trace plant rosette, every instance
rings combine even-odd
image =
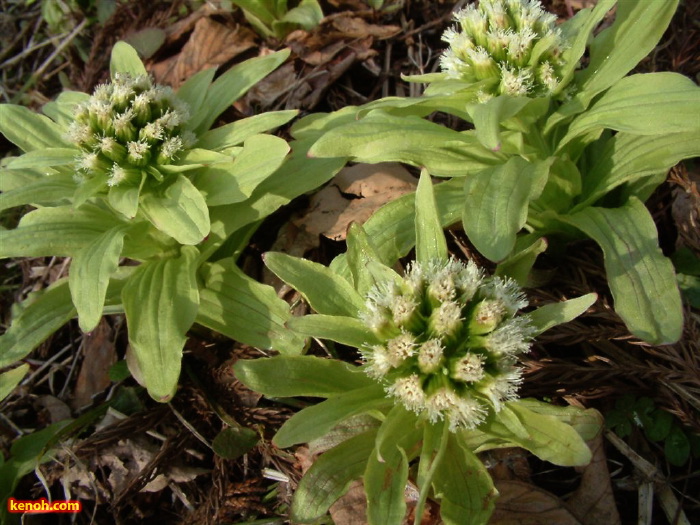
[[[134,49],[122,42],[116,44],[111,55],[111,81],[96,87],[92,95],[68,91],[43,107],[43,116],[17,105],[0,104],[0,133],[26,153],[2,160],[0,210],[32,204],[36,209],[25,214],[15,229],[0,231],[0,257],[71,256],[69,277],[30,297],[16,309],[12,324],[1,340],[0,368],[17,362],[76,314],[83,332],[93,331],[104,313],[126,313],[130,347],[127,358],[131,372],[156,400],[169,400],[176,388],[186,333],[195,321],[261,347],[301,348],[301,343],[281,334],[274,343],[269,335],[273,321],[260,319],[259,311],[272,311],[284,321],[285,303],[275,297],[273,292],[247,278],[220,252],[216,262],[206,262],[236,229],[226,227],[221,216],[249,217],[237,225],[255,224],[282,203],[261,200],[253,194],[260,185],[279,180],[291,147],[282,139],[263,133],[292,120],[297,111],[270,112],[211,129],[217,117],[257,82],[283,62],[290,52],[282,51],[241,63],[214,80],[215,69],[198,72],[177,90],[153,84]],[[247,307],[231,298],[228,289],[248,290]],[[243,243],[253,231],[249,225],[238,241]],[[258,335],[244,326],[254,324]],[[226,307],[234,309],[229,319]],[[228,321],[249,316],[246,321]]]
[[[237,362],[234,368],[238,378],[249,387],[271,397],[308,396],[327,399],[298,412],[282,426],[272,441],[281,448],[308,442],[313,449],[325,451],[310,468],[298,486],[291,509],[292,520],[311,523],[323,516],[354,479],[363,478],[368,503],[367,517],[370,524],[403,524],[406,511],[404,492],[409,479],[420,489],[415,521],[419,522],[428,496],[440,500],[444,523],[486,524],[498,495],[489,475],[476,453],[503,446],[520,446],[558,465],[586,465],[591,455],[585,442],[599,430],[601,419],[596,411],[558,407],[530,399],[518,399],[517,390],[523,378],[517,357],[528,351],[533,337],[552,326],[576,317],[595,301],[595,294],[541,307],[528,314],[517,314],[528,303],[516,283],[511,278],[487,276],[472,262],[464,263],[448,257],[446,242],[438,219],[430,177],[423,173],[415,198],[416,259],[401,278],[357,224],[348,232],[348,275],[339,274],[321,265],[279,253],[266,253],[265,264],[279,277],[300,292],[318,314],[290,319],[288,326],[301,334],[330,340],[359,349],[362,366],[311,356],[285,356]]]

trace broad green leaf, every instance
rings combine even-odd
[[[363,299],[352,287],[347,281],[333,273],[330,269],[320,264],[281,253],[269,252],[264,255],[265,265],[282,280],[300,292],[316,312],[323,314],[355,317],[366,308]]]
[[[243,427],[226,427],[216,436],[212,442],[212,448],[217,455],[229,460],[235,460],[247,453],[257,444],[260,438],[258,434],[253,430]]]
[[[118,185],[110,187],[108,191],[108,202],[115,210],[131,220],[137,215],[139,202],[140,192],[146,179],[146,174],[142,172],[141,182],[133,181],[124,182]]]
[[[303,523],[310,523],[324,516],[332,504],[347,491],[350,484],[354,479],[360,478],[366,467],[367,461],[374,447],[376,429],[359,435],[349,439],[320,456],[314,463],[301,480],[295,494],[291,509],[291,518],[295,521]]]
[[[562,466],[582,466],[590,462],[591,453],[585,442],[576,430],[555,416],[541,414],[528,409],[517,401],[507,402],[505,408],[515,414],[528,434],[525,438],[514,434],[500,422],[498,414],[494,415],[494,420],[486,422],[480,429],[486,432],[508,440],[530,451],[541,459]]]
[[[408,474],[408,460],[419,452],[422,429],[415,414],[407,410],[400,404],[396,404],[388,413],[377,433],[376,448],[370,456],[363,478],[368,503],[366,512],[370,524],[402,524],[406,512],[405,493]]]
[[[480,143],[490,150],[497,151],[501,149],[501,123],[505,120],[514,116],[530,103],[531,99],[524,97],[499,96],[491,99],[484,103],[478,103],[468,106],[468,109],[476,129],[476,136]]]
[[[134,76],[144,75],[148,74],[136,50],[131,46],[125,42],[119,40],[114,46],[112,50],[110,62],[110,74],[113,80],[116,73],[128,73]]]
[[[356,348],[380,343],[376,336],[361,320],[351,317],[324,315],[312,315],[293,317],[286,323],[290,329],[303,335],[330,340]]]
[[[107,173],[97,173],[91,178],[81,181],[77,186],[73,195],[73,207],[78,208],[85,204],[88,200],[109,188],[107,183],[109,177]]]
[[[700,130],[687,132],[666,134],[661,136],[641,136],[620,132],[606,142],[605,148],[588,171],[583,181],[582,201],[575,206],[573,211],[577,211],[594,203],[619,185],[661,172],[665,172],[680,161],[689,158],[700,156]]]
[[[432,182],[428,173],[424,169],[421,174],[415,197],[415,204],[416,260],[422,264],[427,264],[436,259],[443,260],[448,259],[448,254],[446,242],[436,207]]]
[[[216,207],[211,210],[212,231],[202,248],[203,254],[211,254],[236,230],[263,219],[294,198],[306,192],[314,190],[332,178],[345,164],[344,159],[307,159],[306,153],[310,140],[306,139],[292,144],[293,152],[279,169],[259,185],[247,201],[228,206]]]
[[[681,466],[685,464],[689,457],[690,453],[690,443],[686,434],[680,426],[673,426],[668,436],[665,441],[664,448],[664,453],[669,463],[675,466]]]
[[[659,135],[698,130],[700,123],[697,117],[700,112],[700,88],[691,80],[679,74],[663,72],[633,75],[620,80],[605,93],[584,113],[574,119],[566,135],[559,144],[559,152],[574,138],[597,128],[607,128],[639,135]]]
[[[210,150],[218,151],[241,144],[248,138],[254,135],[272,130],[287,123],[298,114],[298,110],[280,111],[268,112],[242,119],[234,122],[208,131],[204,133],[198,138],[197,147]]]
[[[273,29],[277,29],[278,24],[294,24],[299,26],[308,31],[314,29],[322,20],[324,15],[320,6],[316,0],[302,0],[297,7],[289,10],[279,21],[275,21],[272,25]]]
[[[23,188],[27,185],[32,184],[50,176],[54,176],[58,174],[57,170],[49,169],[34,169],[12,170],[0,168],[0,191],[5,192]]]
[[[0,257],[72,256],[90,243],[101,234],[115,226],[122,224],[115,216],[94,206],[86,205],[77,210],[68,205],[51,208],[39,208],[25,215],[16,229],[0,231]]]
[[[209,88],[216,72],[216,68],[210,68],[199,72],[189,78],[185,83],[181,85],[177,91],[177,96],[189,105],[191,118],[196,119],[199,112],[201,110]],[[206,149],[211,149],[200,145],[201,138],[197,142],[198,147]]]
[[[76,187],[75,183],[70,175],[50,175],[12,190],[3,192],[0,196],[0,211],[19,206],[30,204],[38,204],[43,205],[56,204],[73,196]],[[0,179],[4,176],[6,172],[0,173]]]
[[[462,446],[458,437],[451,433],[448,437],[444,454],[436,466],[435,474],[432,481],[436,497],[440,500],[440,515],[446,525],[477,525],[486,524],[493,511],[498,493],[488,472],[482,462],[474,453]]]
[[[252,136],[245,140],[244,147],[230,165],[221,164],[214,166],[214,169],[205,170],[195,179],[195,185],[205,196],[208,206],[218,206],[239,202],[250,196],[255,188],[281,166],[289,150],[289,145],[282,139],[274,136],[261,134]]]
[[[155,27],[148,27],[137,31],[129,33],[123,40],[130,45],[145,59],[150,59],[161,47],[165,42],[167,36],[165,30]]]
[[[672,263],[664,256],[659,248],[656,227],[647,209],[638,199],[632,197],[625,206],[613,209],[590,207],[570,216],[561,216],[560,220],[577,228],[598,243],[603,251],[608,282],[613,296],[615,309],[633,334],[652,344],[672,343],[680,339],[683,323],[682,305]]]
[[[37,297],[31,296],[22,304],[23,310],[13,321],[6,333],[0,336],[0,368],[10,365],[23,358],[52,334],[77,314],[72,302],[67,279],[63,279],[54,283],[47,289],[37,293]]]
[[[14,158],[7,164],[7,168],[12,169],[39,168],[59,166],[73,164],[80,151],[75,148],[44,148],[36,150],[30,151],[19,157]]]
[[[516,244],[512,254],[497,266],[495,275],[501,277],[508,277],[514,280],[522,287],[528,287],[530,280],[529,276],[532,268],[538,256],[546,250],[548,245],[547,240],[534,234],[521,237],[516,240]]]
[[[564,64],[561,73],[562,77],[562,81],[559,86],[555,89],[555,94],[561,92],[567,85],[569,81],[573,76],[575,70],[578,66],[580,60],[584,53],[591,34],[597,25],[603,20],[605,16],[615,5],[617,0],[599,0],[596,4],[594,8],[588,8],[580,10],[576,15],[559,26],[563,34],[565,40],[570,41],[570,46],[565,49],[562,53]]]
[[[65,130],[50,119],[42,115],[37,114],[23,106],[4,104],[0,104],[0,132],[11,142],[26,152],[48,148],[56,148],[71,147],[70,143],[64,138]]]
[[[278,356],[271,358],[238,360],[233,367],[236,377],[251,389],[260,392],[269,397],[291,397],[296,396],[329,397],[338,395],[345,392],[370,386],[377,383],[358,368],[342,361],[327,359],[311,356]]]
[[[477,250],[492,261],[503,260],[512,250],[515,245],[517,234],[526,223],[529,202],[541,192],[548,173],[549,162],[531,164],[519,157],[513,157],[507,163],[472,174],[464,179],[465,200],[463,207],[462,219],[465,231]]]
[[[254,85],[284,62],[291,52],[287,49],[264,56],[253,58],[234,66],[213,82],[209,89],[201,110],[197,114],[198,119],[190,122],[196,133],[201,133],[207,131],[219,115],[244,94]]]
[[[25,376],[29,370],[29,364],[24,364],[20,366],[0,374],[0,401],[4,400],[15,388]]]
[[[331,130],[322,136],[309,151],[310,157],[348,157],[357,162],[377,163],[384,161],[397,161],[420,167],[425,167],[433,176],[450,177],[463,177],[474,171],[498,164],[504,160],[503,155],[488,150],[479,143],[474,132],[458,132],[417,117],[396,117],[380,112],[370,114],[363,119]]]
[[[75,91],[63,91],[56,100],[47,103],[40,109],[43,113],[55,122],[62,126],[66,127],[75,120],[75,107],[79,104],[88,101],[91,97],[86,93]]]
[[[590,46],[590,61],[587,68],[581,72],[577,80],[580,88],[592,96],[611,86],[629,72],[646,56],[654,49],[668,26],[678,6],[678,0],[651,1],[647,0],[625,0],[617,3],[615,23],[595,37]],[[605,11],[609,8],[609,2],[604,2]]]
[[[517,404],[539,414],[551,416],[556,418],[570,426],[576,430],[584,441],[589,441],[598,435],[601,431],[603,424],[603,416],[596,409],[584,409],[574,406],[559,406],[533,399],[527,398],[516,401]]]
[[[558,158],[551,165],[547,181],[541,194],[530,203],[530,210],[538,212],[549,211],[554,211],[558,213],[568,213],[576,197],[581,193],[582,183],[582,176],[577,165],[573,162],[564,158]]]
[[[342,393],[329,398],[315,405],[306,408],[292,416],[279,430],[273,439],[273,443],[280,448],[286,448],[299,443],[305,443],[323,436],[339,423],[348,418],[392,405],[393,401],[388,398],[382,386],[375,382],[369,386]]]
[[[347,238],[347,261],[355,288],[361,295],[365,296],[370,289],[374,286],[375,281],[372,275],[367,269],[369,262],[374,262],[381,263],[373,243],[369,238],[361,225],[354,222],[348,227]],[[333,261],[329,268],[334,269]]]
[[[163,192],[143,193],[140,208],[152,224],[161,231],[169,235],[183,245],[192,245],[200,243],[210,231],[210,222],[207,205],[202,195],[186,176],[180,174]]]
[[[590,293],[583,296],[568,300],[545,305],[527,314],[538,335],[551,328],[560,324],[566,323],[574,319],[586,311],[597,299],[597,293]]]
[[[110,277],[117,269],[124,242],[126,227],[118,226],[101,235],[74,256],[71,264],[69,276],[69,283],[72,299],[77,311],[81,330],[88,332],[94,329],[102,316],[105,298]]]
[[[148,391],[156,401],[167,402],[175,393],[180,372],[183,346],[186,340],[186,334],[196,318],[199,301],[198,285],[195,274],[199,252],[193,247],[183,246],[179,257],[149,261],[139,266],[122,290],[122,300],[127,320],[130,345]]]
[[[304,339],[285,327],[285,322],[291,318],[288,304],[279,298],[272,287],[259,283],[247,276],[233,264],[225,264],[221,261],[205,267],[206,276],[204,288],[200,289],[200,305],[197,318],[197,322],[231,338],[246,344],[260,348],[277,350],[283,354],[294,355],[302,352],[304,345]]]

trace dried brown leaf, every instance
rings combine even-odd
[[[83,353],[84,357],[76,383],[71,404],[74,409],[79,409],[89,404],[93,396],[103,391],[110,386],[109,369],[118,360],[115,348],[113,331],[107,321],[103,318],[92,332],[83,335]]]
[[[495,484],[500,496],[496,502],[496,508],[489,522],[490,525],[582,525],[566,508],[563,502],[552,494],[533,485],[519,481],[500,481]]]

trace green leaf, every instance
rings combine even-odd
[[[286,323],[289,328],[305,336],[327,339],[356,348],[368,345],[379,344],[380,342],[371,330],[361,320],[350,317],[323,315],[306,315],[302,317],[293,317]]]
[[[245,140],[244,148],[230,164],[216,164],[212,168],[204,170],[197,176],[193,182],[204,195],[209,206],[218,206],[239,202],[250,196],[255,188],[282,165],[289,150],[289,146],[283,139],[269,135],[254,135]]]
[[[329,397],[372,385],[374,381],[357,367],[341,361],[320,358],[312,356],[279,356],[271,358],[248,360],[238,360],[234,366],[236,377],[248,387],[269,397],[291,397],[296,396]]]
[[[347,233],[347,261],[355,288],[364,297],[375,284],[375,280],[372,274],[368,269],[368,265],[372,262],[382,264],[372,241],[367,235],[362,226],[354,222],[349,225]],[[330,268],[335,269],[332,262]]]
[[[112,50],[110,64],[110,75],[113,80],[116,73],[128,73],[134,76],[144,75],[148,74],[136,50],[126,42],[118,41],[114,46]]]
[[[197,119],[199,111],[202,110],[202,106],[206,97],[207,91],[213,79],[216,72],[216,68],[210,68],[200,71],[192,76],[184,83],[180,86],[177,92],[177,96],[182,100],[188,104],[190,111],[191,118]],[[201,141],[201,136],[197,142],[197,146],[206,149],[212,149],[200,145]]]
[[[35,113],[26,107],[7,104],[0,104],[0,132],[11,142],[26,152],[48,148],[70,147],[71,145],[64,137],[65,131],[58,125],[47,117]]]
[[[210,222],[207,205],[201,193],[184,175],[180,174],[175,179],[163,192],[143,194],[140,208],[152,224],[161,231],[169,235],[182,244],[187,245],[199,244],[210,231]]]
[[[559,406],[529,398],[524,398],[517,401],[519,405],[539,414],[553,417],[575,429],[584,441],[589,441],[600,434],[603,424],[603,417],[596,409],[584,409],[574,406]]]
[[[86,93],[75,91],[64,91],[58,95],[57,100],[46,103],[41,109],[42,113],[47,116],[55,122],[62,126],[67,127],[74,121],[75,108],[79,103],[87,102],[91,97]]]
[[[100,235],[115,226],[122,224],[115,216],[94,206],[86,205],[77,210],[68,205],[51,208],[40,208],[25,215],[16,229],[0,231],[0,257],[72,256],[89,244]]]
[[[15,388],[25,376],[29,370],[29,366],[27,363],[8,371],[0,374],[0,401],[4,400]]]
[[[141,181],[128,182],[124,182],[116,186],[110,187],[108,191],[108,199],[109,205],[113,207],[116,211],[128,218],[133,219],[137,214],[139,202],[140,192],[146,179],[146,174],[142,172]]]
[[[208,130],[219,115],[244,94],[255,84],[274,70],[288,58],[290,51],[286,49],[271,54],[250,59],[233,67],[220,76],[209,88],[201,110],[197,115],[198,119],[193,119],[190,123],[196,133],[202,133]]]
[[[291,318],[288,304],[279,298],[272,287],[259,283],[247,276],[230,259],[205,266],[206,279],[205,286],[200,291],[200,305],[198,313],[197,322],[231,338],[246,344],[260,348],[276,350],[284,354],[299,354],[304,349],[304,339],[285,327],[285,322]]]
[[[652,441],[660,441],[666,439],[670,432],[673,426],[673,417],[669,412],[660,409],[656,409],[647,417],[641,418],[643,423],[645,433],[648,439]]]
[[[22,305],[22,311],[13,321],[6,333],[0,336],[0,368],[10,365],[23,358],[52,334],[77,314],[72,302],[67,279],[58,280],[48,288],[27,299]]]
[[[348,418],[392,405],[393,401],[388,399],[382,386],[375,382],[368,386],[335,395],[318,404],[306,408],[292,416],[279,430],[272,441],[280,448],[286,448],[299,443],[305,443],[323,436],[339,423]]]
[[[480,143],[490,150],[497,151],[501,149],[501,122],[510,118],[518,114],[523,108],[529,104],[533,100],[526,97],[512,97],[503,95],[493,98],[484,103],[478,103],[467,106],[476,129],[476,136]]]
[[[163,29],[152,27],[148,27],[130,34],[125,37],[125,42],[132,46],[144,59],[150,59],[165,42],[167,34]]]
[[[408,475],[408,458],[418,452],[416,448],[422,436],[422,428],[417,423],[417,416],[404,408],[401,404],[397,404],[388,413],[377,434],[375,451],[370,455],[363,477],[367,499],[367,516],[370,524],[402,524],[406,511],[405,492]]]
[[[501,277],[508,277],[514,280],[522,287],[527,287],[531,284],[529,275],[538,256],[546,250],[548,246],[547,239],[534,235],[523,236],[518,238],[512,254],[497,266],[495,275]]]
[[[279,21],[273,22],[272,27],[275,28],[278,23],[291,23],[296,24],[309,31],[319,25],[324,16],[321,8],[316,0],[302,0],[298,6],[288,11]]]
[[[647,209],[638,199],[632,197],[625,206],[613,209],[591,207],[567,217],[561,216],[560,220],[579,229],[599,244],[603,251],[608,282],[613,296],[615,309],[633,334],[652,344],[673,343],[681,337],[683,322],[682,306],[672,263],[662,253],[658,246],[656,227]]]
[[[465,202],[464,200],[462,218],[465,231],[477,250],[492,261],[502,260],[512,251],[516,241],[516,235],[526,223],[529,202],[541,192],[548,173],[549,162],[540,162],[532,164],[519,157],[512,157],[507,163],[472,174],[464,179]]]
[[[449,434],[442,460],[437,465],[432,482],[436,497],[440,499],[440,515],[445,524],[476,525],[486,524],[493,511],[498,493],[488,472],[479,458],[472,452],[463,447],[455,434]]]
[[[226,427],[216,436],[212,442],[212,448],[217,455],[229,460],[235,460],[247,453],[258,443],[259,437],[257,433],[250,429],[242,427]]]
[[[563,80],[555,90],[555,94],[557,94],[566,87],[569,81],[573,77],[575,69],[578,67],[580,60],[584,53],[591,34],[597,25],[603,20],[605,16],[615,5],[617,0],[599,0],[596,4],[594,8],[588,8],[580,10],[576,15],[559,26],[562,31],[565,40],[570,41],[570,46],[565,49],[562,53],[564,65],[561,72]]]
[[[661,172],[665,172],[682,160],[700,156],[700,130],[688,132],[667,134],[660,136],[641,136],[620,132],[606,142],[605,147],[583,179],[583,189],[580,201],[574,208],[572,213],[594,203],[615,188],[622,184]]]
[[[485,148],[478,141],[474,132],[458,132],[417,117],[396,117],[380,112],[370,114],[361,120],[332,129],[326,133],[309,150],[310,157],[348,157],[357,162],[377,163],[384,161],[396,161],[427,169],[433,176],[448,177],[462,177],[478,170],[503,162],[504,157]]]
[[[69,283],[72,299],[78,314],[80,327],[83,332],[88,332],[94,329],[101,318],[108,284],[111,276],[117,269],[124,242],[126,227],[118,226],[104,233],[75,255],[71,264],[69,276]]]
[[[436,207],[432,182],[428,173],[424,169],[421,174],[415,197],[416,203],[415,227],[416,237],[416,260],[422,264],[426,264],[435,259],[444,260],[448,259],[448,254],[446,242]]]
[[[577,81],[581,89],[593,96],[612,85],[627,74],[646,56],[654,49],[668,26],[678,6],[678,0],[669,0],[661,2],[642,0],[625,0],[617,3],[617,10],[614,24],[594,38],[590,48],[590,61],[587,68],[579,75]],[[605,2],[604,9],[609,10],[609,2]],[[604,14],[602,9],[599,13]]]
[[[0,211],[19,206],[30,204],[48,205],[57,204],[64,200],[71,198],[77,186],[70,175],[50,175],[12,190],[4,192],[0,194]],[[0,174],[0,178],[4,176],[6,172],[3,170]]]
[[[291,509],[291,518],[295,521],[306,523],[312,522],[324,516],[332,504],[342,495],[346,492],[351,482],[361,476],[366,467],[367,461],[374,447],[376,429],[348,439],[319,457],[307,472],[300,482],[294,497]]]
[[[664,452],[667,459],[672,465],[679,466],[683,466],[688,460],[690,453],[690,443],[687,436],[679,426],[674,426],[666,439],[664,445]]]
[[[500,423],[498,413],[495,417],[495,421],[488,422],[481,429],[488,433],[507,439],[531,452],[543,460],[562,466],[580,466],[589,463],[591,458],[591,453],[585,442],[575,429],[553,416],[536,413],[517,401],[507,403],[503,410],[510,410],[517,416],[528,435],[524,437],[517,436]]]
[[[679,74],[663,72],[632,75],[619,81],[598,99],[585,113],[574,119],[566,135],[559,143],[559,152],[574,138],[599,128],[607,128],[639,135],[661,135],[682,132],[697,131],[700,126],[697,116],[700,112],[700,88],[691,80]]]
[[[149,261],[139,266],[122,290],[122,300],[127,320],[130,345],[149,394],[158,401],[168,401],[176,390],[181,366],[182,350],[186,340],[186,334],[196,318],[199,301],[198,287],[195,274],[199,252],[193,247],[183,246],[179,257]]]
[[[356,317],[365,309],[364,301],[348,282],[335,274],[328,268],[320,264],[281,253],[269,252],[264,255],[265,265],[282,280],[300,292],[316,312],[323,314]]]
[[[298,114],[298,110],[280,111],[268,112],[242,119],[234,122],[205,132],[198,139],[196,147],[209,150],[218,151],[241,144],[248,138],[254,135],[272,130],[287,123]]]
[[[583,296],[573,299],[545,305],[527,314],[538,335],[551,328],[560,324],[566,323],[574,319],[583,313],[596,301],[598,297],[596,293],[590,293]]]
[[[19,157],[13,159],[6,164],[8,169],[41,168],[68,165],[74,163],[79,150],[72,148],[42,148],[42,149],[30,151]]]

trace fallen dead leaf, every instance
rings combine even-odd
[[[583,525],[567,509],[562,501],[552,494],[533,485],[519,481],[500,481],[495,484],[500,495],[496,502],[496,508],[489,521],[489,525]]]
[[[583,469],[581,483],[572,497],[567,500],[566,506],[580,521],[584,525],[620,525],[620,517],[614,499],[606,457],[603,444],[603,438],[602,433],[589,443],[593,456],[590,464]]]
[[[232,27],[220,23],[208,17],[201,17],[195,23],[193,32],[179,54],[152,65],[150,69],[157,82],[170,85],[176,88],[197,72],[214,67],[220,66],[256,45],[256,34],[246,27],[239,25]]]
[[[109,369],[117,360],[113,332],[107,320],[102,318],[96,328],[83,336],[83,359],[76,383],[71,404],[73,408],[77,410],[90,404],[93,396],[103,391],[110,386]]]
[[[323,235],[333,240],[344,240],[347,228],[351,222],[363,223],[381,206],[407,193],[414,192],[417,180],[404,167],[397,163],[380,163],[378,164],[359,164],[345,168],[336,175],[329,185],[312,197],[308,212],[304,217],[293,221],[296,226],[312,235]]]

